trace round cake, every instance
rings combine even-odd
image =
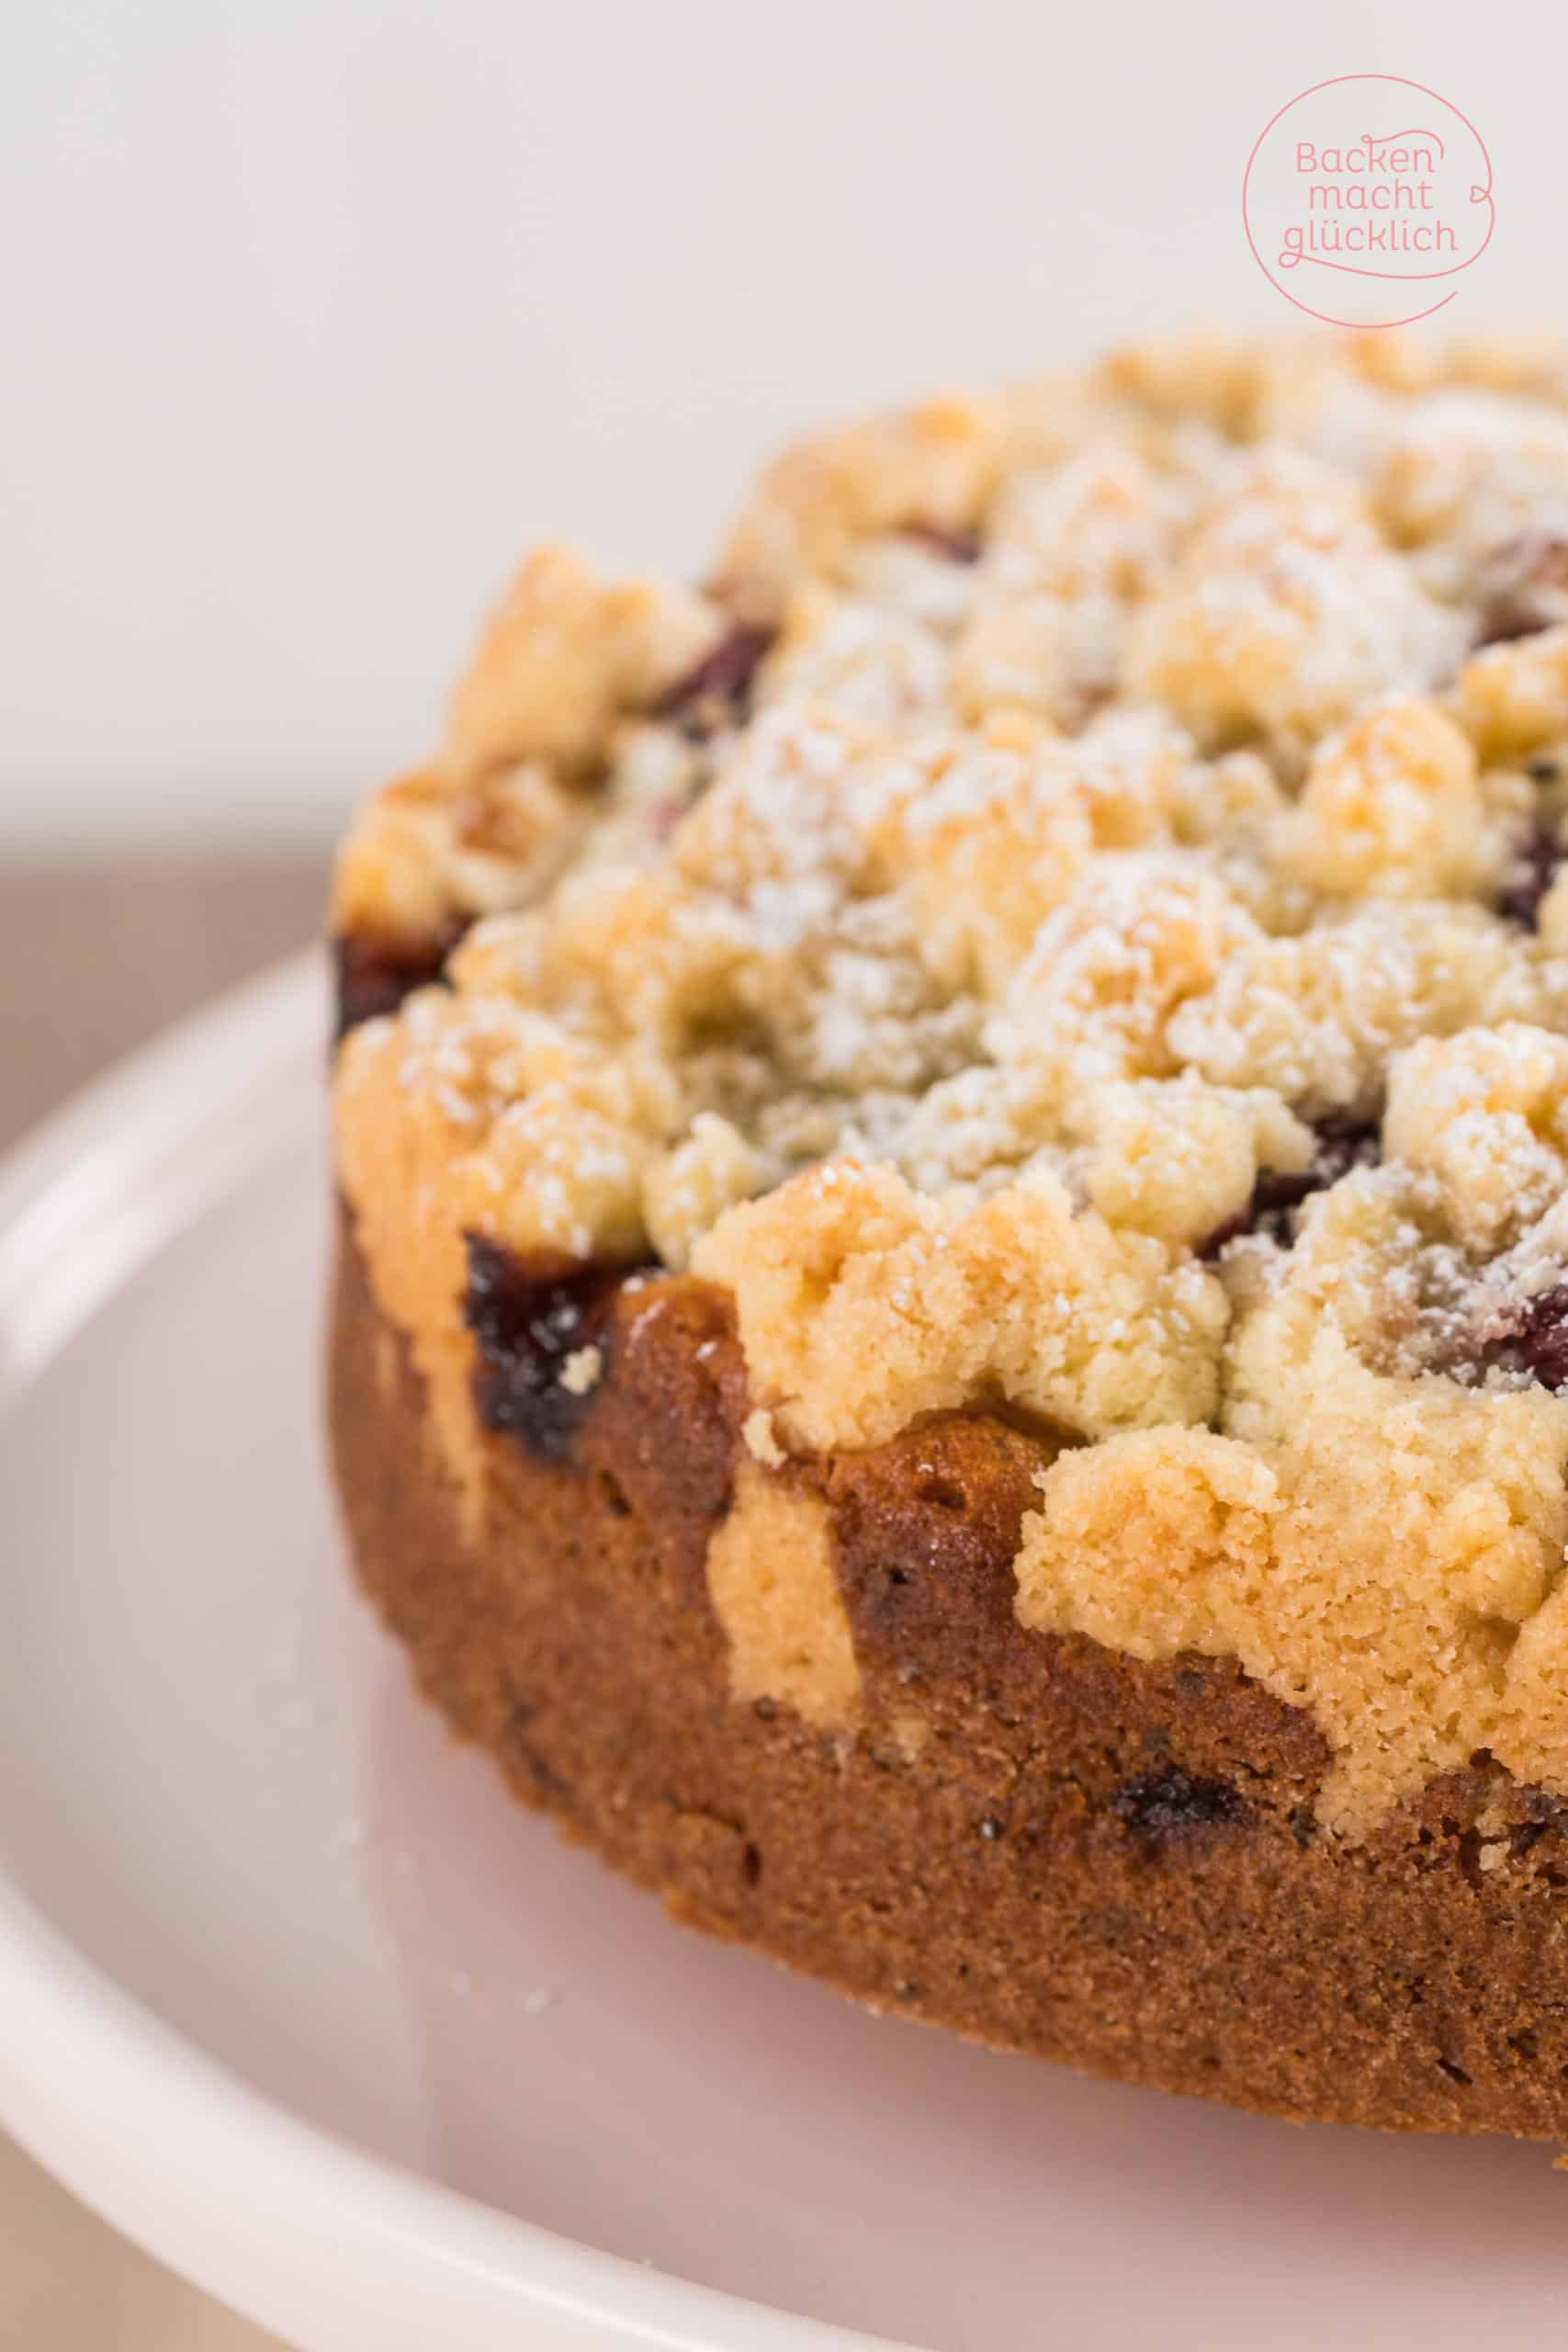
[[[333,1081],[342,1225],[331,1367],[336,1468],[357,1569],[455,1729],[492,1752],[512,1788],[693,1922],[831,1980],[859,1998],[1007,2048],[1298,2119],[1568,2137],[1568,357],[1546,344],[1433,347],[1382,334],[1135,346],[1078,373],[941,400],[804,444],[765,475],[702,589],[605,574],[561,547],[526,561],[457,690],[439,755],[370,800],[341,852],[334,910],[343,1027]]]

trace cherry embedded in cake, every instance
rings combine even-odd
[[[435,1704],[536,1804],[688,1920],[825,1977],[863,2001],[1013,2050],[1278,2114],[1413,2129],[1568,2136],[1568,360],[1507,345],[1440,348],[1383,334],[1134,345],[1081,371],[920,406],[808,441],[762,476],[699,588],[603,571],[559,546],[529,558],[485,632],[434,755],[370,799],[342,848],[333,910],[344,1030],[333,1076],[342,1227],[331,1378],[335,1458],[356,1566]]]

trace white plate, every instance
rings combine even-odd
[[[863,2012],[745,1953],[698,1939],[505,1800],[484,1761],[450,1747],[346,1581],[317,1432],[324,1218],[321,980],[312,961],[243,990],[94,1091],[0,1174],[0,2115],[71,2187],[167,2262],[310,2352],[510,2352],[655,2345],[677,2352],[804,2352],[889,2340],[952,2352],[1021,2352],[1028,2346],[1456,2346],[1557,2339],[1568,2184],[1540,2150],[1296,2131],[995,2056]]]

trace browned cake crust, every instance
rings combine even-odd
[[[595,1325],[602,1375],[547,1459],[514,1434],[479,1431],[479,1499],[460,1494],[406,1342],[378,1306],[346,1227],[332,1337],[332,1425],[341,1489],[358,1571],[454,1727],[495,1755],[513,1791],[665,1900],[676,1917],[759,1948],[874,2005],[1092,2071],[1288,2116],[1428,2130],[1568,2136],[1568,1813],[1483,1758],[1431,1783],[1360,1844],[1326,1835],[1313,1812],[1327,1751],[1310,1718],[1252,1684],[1234,1663],[1184,1656],[1154,1664],[1017,1623],[1013,1564],[1048,1440],[981,1413],[942,1414],[869,1451],[759,1470],[741,1443],[747,1385],[724,1293],[686,1276],[612,1290]],[[861,1684],[855,1728],[818,1729],[771,1698],[736,1701],[730,1644],[711,1602],[709,1552],[741,1467],[780,1489],[821,1495]]]

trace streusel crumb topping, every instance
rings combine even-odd
[[[758,1422],[751,1515],[770,1456],[875,1445],[923,1412],[1005,1404],[1061,1441],[1018,1564],[1023,1619],[1145,1654],[1222,1653],[1316,1716],[1336,1755],[1325,1816],[1352,1834],[1427,1779],[1485,1748],[1524,1778],[1568,1791],[1568,363],[1546,350],[1429,349],[1383,335],[1257,345],[1214,339],[1122,352],[1086,374],[934,403],[797,449],[763,479],[705,592],[605,579],[564,549],[535,555],[489,630],[436,761],[373,800],[342,854],[339,930],[412,947],[466,930],[437,986],[351,1034],[338,1064],[339,1161],[386,1307],[420,1339],[449,1431],[461,1422],[463,1234],[525,1256],[688,1266],[733,1292]]]

